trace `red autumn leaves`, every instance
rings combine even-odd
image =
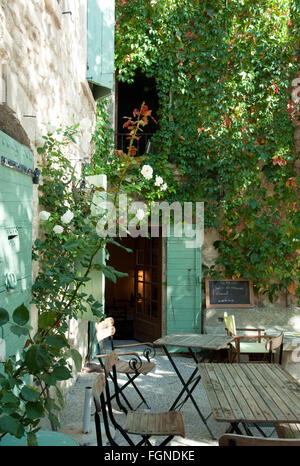
[[[133,111],[133,117],[129,117],[125,116],[123,118],[127,120],[123,125],[123,129],[129,130],[129,132],[126,138],[131,141],[128,150],[128,155],[134,157],[137,153],[137,148],[133,144],[134,141],[139,141],[140,137],[137,135],[139,131],[141,132],[143,131],[142,127],[146,126],[149,122],[149,117],[156,123],[158,122],[153,118],[152,114],[152,110],[149,110],[149,107],[143,102],[139,111],[136,107]],[[126,154],[121,150],[116,150],[115,153],[116,157],[121,157]]]

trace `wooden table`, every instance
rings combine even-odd
[[[242,423],[248,435],[252,435],[246,424],[275,423],[300,423],[300,384],[286,371],[279,364],[249,363],[218,364],[212,363],[201,363],[198,367],[213,415],[216,420],[222,422],[229,422],[231,426],[230,430],[242,434],[237,424]]]
[[[180,409],[188,399],[190,399],[210,434],[213,439],[214,437],[192,394],[192,393],[198,384],[201,378],[198,372],[197,364],[199,363],[201,356],[197,358],[197,356],[193,350],[199,350],[204,349],[206,350],[217,351],[228,347],[228,344],[234,339],[231,337],[226,335],[202,334],[181,334],[171,334],[164,337],[160,338],[153,343],[154,346],[162,347],[183,386],[183,387],[170,409],[170,410]],[[175,363],[175,359],[168,350],[168,347],[187,348],[196,364],[195,369],[187,380],[183,378],[179,368]],[[180,401],[183,397],[184,393],[186,395],[184,399]],[[197,377],[194,376],[198,373]],[[188,387],[192,384],[191,388]]]

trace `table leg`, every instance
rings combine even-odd
[[[180,372],[174,362],[170,354],[165,346],[162,346],[172,366],[183,386],[183,388],[175,401],[169,411],[173,410],[176,404],[178,404],[179,399],[182,397],[184,392],[188,393],[185,399],[184,403],[190,398],[203,423],[204,423],[212,439],[216,439],[215,438],[207,424],[206,419],[201,412],[193,396],[192,397],[192,392],[200,381],[200,377],[197,377],[196,383],[193,385],[192,390],[188,390],[188,386],[192,381],[198,369],[195,369],[192,374],[186,382],[183,378]],[[189,348],[190,352],[192,350]]]

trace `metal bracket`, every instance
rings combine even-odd
[[[1,165],[15,170],[32,177],[34,185],[35,184],[39,184],[39,178],[40,172],[37,168],[34,170],[30,169],[23,165],[6,157],[2,156],[1,159]]]

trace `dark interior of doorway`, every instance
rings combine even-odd
[[[123,126],[126,120],[122,117],[126,116],[131,117],[134,109],[140,109],[142,103],[144,102],[152,111],[152,115],[157,121],[157,115],[159,107],[159,102],[156,87],[155,79],[146,77],[147,76],[138,70],[135,75],[134,82],[130,84],[123,82],[117,82],[116,103],[116,113],[117,117],[116,126],[116,148],[126,150],[127,142],[126,137],[127,133]],[[151,119],[149,119],[149,124],[144,129],[140,139],[137,143],[138,155],[145,154],[147,142],[151,139],[157,128],[157,124]]]
[[[140,341],[153,341],[161,336],[161,313],[162,265],[162,243],[161,238],[133,238],[129,236],[120,240],[121,244],[133,252],[128,252],[124,249],[115,245],[108,245],[109,258],[106,263],[119,271],[127,274],[127,276],[118,278],[116,284],[106,278],[105,293],[105,313],[107,317],[113,317],[115,321],[116,333],[114,338],[127,340],[132,339]]]
[[[134,242],[134,238],[128,237],[122,240],[122,245],[132,250],[132,253],[128,252],[122,248],[115,245],[108,245],[109,260],[107,262],[108,265],[112,266],[118,271],[129,274],[127,277],[118,278],[116,283],[106,279],[105,288],[105,312],[106,316],[115,318],[116,330],[115,339],[133,339],[133,324],[135,304],[135,265]]]

